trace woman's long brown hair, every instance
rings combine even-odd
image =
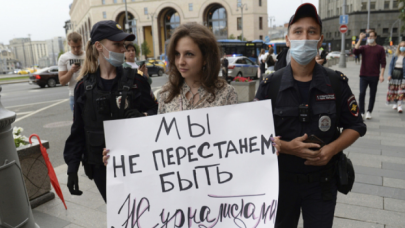
[[[203,61],[206,63],[201,71],[202,71],[198,80],[201,85],[208,93],[212,95],[208,102],[213,102],[215,99],[215,90],[223,88],[227,82],[218,76],[220,68],[220,54],[218,45],[215,37],[211,31],[206,27],[202,25],[193,23],[188,23],[179,26],[175,31],[171,37],[167,53],[168,53],[169,69],[169,86],[167,86],[162,89],[162,93],[168,91],[169,93],[166,100],[163,102],[167,103],[172,101],[176,96],[180,94],[181,88],[184,82],[184,78],[183,78],[175,65],[175,59],[176,47],[179,40],[184,37],[190,37],[198,46],[203,56]]]

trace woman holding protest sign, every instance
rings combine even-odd
[[[94,181],[105,202],[106,200],[106,169],[103,165],[102,152],[105,146],[103,121],[110,120],[139,117],[156,114],[158,106],[148,83],[144,78],[129,67],[123,69],[125,47],[123,42],[135,40],[135,35],[123,32],[117,23],[111,20],[96,22],[91,31],[91,39],[86,46],[86,58],[78,78],[78,82],[74,91],[74,119],[70,135],[66,142],[64,150],[64,159],[68,166],[68,181],[67,185],[72,195],[82,195],[78,183],[78,171],[81,161],[88,177]]]

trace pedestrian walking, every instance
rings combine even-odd
[[[265,73],[266,67],[265,69],[266,60],[265,62],[266,58],[265,51],[264,49],[261,49],[260,54],[258,59],[259,63],[260,71],[260,77],[262,81],[263,79],[263,77]]]
[[[368,44],[360,47],[361,40],[366,37],[366,33],[360,33],[359,37],[359,41],[356,43],[354,53],[356,55],[362,55],[362,59],[360,73],[360,94],[359,98],[360,102],[360,112],[363,117],[364,113],[367,120],[372,118],[371,112],[372,113],[374,106],[378,83],[378,81],[383,82],[384,80],[384,73],[386,65],[386,58],[384,48],[376,43],[377,34],[374,30],[368,33],[367,43]],[[368,86],[370,89],[370,95],[368,107],[366,114],[365,114],[365,94]]]
[[[277,136],[271,139],[278,151],[279,177],[279,193],[277,214],[275,228],[297,227],[301,211],[303,216],[304,228],[332,228],[338,188],[342,191],[336,168],[338,160],[345,157],[342,151],[366,133],[366,127],[359,113],[357,103],[348,83],[348,77],[317,64],[315,58],[323,41],[322,28],[322,22],[317,13],[315,6],[309,3],[301,4],[289,21],[286,42],[291,54],[291,62],[285,67],[273,73],[261,82],[256,96],[256,100],[272,99],[272,103],[275,132]],[[339,127],[344,129],[340,135]],[[345,192],[351,188],[349,184]]]
[[[71,111],[73,111],[74,105],[74,89],[76,85],[77,81],[77,76],[78,78],[80,68],[84,61],[85,57],[85,53],[82,49],[82,37],[79,33],[75,32],[71,32],[67,37],[68,41],[68,46],[69,44],[71,50],[61,55],[58,61],[58,71],[59,69],[58,75],[60,83],[64,85],[68,84],[69,96],[69,103]]]
[[[267,70],[272,71],[274,71],[275,60],[275,56],[273,47],[270,47],[268,53],[268,54],[265,61],[267,66]]]
[[[228,80],[228,70],[229,62],[227,58],[226,53],[224,53],[221,63],[222,67],[222,75],[224,79],[227,83],[231,83]]]
[[[399,114],[403,112],[402,104],[404,100],[405,88],[405,71],[404,73],[405,65],[405,41],[402,41],[398,46],[389,66],[388,79],[389,83],[388,87],[387,100],[387,104],[393,104],[392,109],[397,110]]]
[[[133,41],[136,36],[123,32],[118,24],[111,20],[97,22],[93,27],[90,34],[90,39],[86,46],[86,57],[78,78],[78,82],[74,91],[74,118],[70,135],[66,141],[64,151],[64,158],[68,168],[68,180],[67,185],[72,195],[82,195],[78,183],[78,171],[81,161],[88,177],[94,181],[102,197],[106,202],[106,168],[103,164],[103,149],[105,145],[103,121],[127,118],[133,118],[157,114],[158,105],[147,81],[132,68],[123,68],[125,47],[123,41]]]
[[[152,80],[149,75],[148,72],[145,62],[140,68],[135,61],[136,53],[136,49],[133,43],[131,42],[127,42],[125,45],[126,48],[125,57],[126,62],[123,65],[123,67],[130,67],[133,69],[140,70],[143,74],[143,75],[150,85],[151,83],[152,85]]]

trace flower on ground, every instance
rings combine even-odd
[[[14,127],[13,130],[13,135],[14,141],[16,148],[17,148],[23,145],[27,145],[28,143],[28,138],[25,136],[21,135],[22,131],[23,133],[23,128],[19,127]]]
[[[239,76],[235,77],[233,81],[238,82],[248,82],[252,81],[252,79]]]

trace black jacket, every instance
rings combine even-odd
[[[74,109],[73,122],[70,135],[66,141],[64,151],[64,159],[68,167],[68,173],[77,173],[81,161],[83,156],[86,152],[86,136],[83,116],[83,112],[86,99],[86,95],[83,80],[82,78],[77,84],[74,91]],[[136,88],[130,88],[140,90],[141,95],[131,102],[141,102],[135,106],[139,107],[139,112],[143,113],[145,112],[149,115],[154,115],[157,113],[158,105],[148,82],[141,75],[136,75],[134,83]],[[122,67],[117,67],[117,75],[113,83],[112,90],[117,90],[118,86],[118,82],[122,74]],[[102,90],[104,90],[101,80],[97,80],[97,86]],[[97,72],[97,77],[100,77],[98,70]]]

